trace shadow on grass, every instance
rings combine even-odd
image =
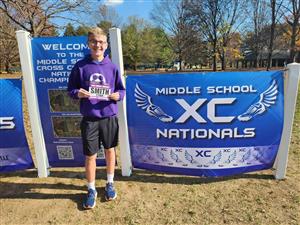
[[[57,184],[41,183],[20,183],[4,182],[0,182],[0,199],[37,199],[50,200],[59,199],[69,199],[76,203],[78,210],[83,211],[85,210],[82,205],[83,202],[86,196],[86,186],[79,186],[71,184],[55,183]],[[98,196],[101,202],[106,202],[104,195],[105,191],[105,187],[97,188]],[[63,190],[69,193],[51,193],[51,189],[53,192],[57,192],[58,189]],[[73,191],[81,192],[83,193],[70,193]],[[46,189],[48,193],[43,193]]]
[[[144,170],[135,169],[130,177],[125,177],[121,175],[121,170],[116,168],[115,177],[115,181],[128,181],[148,183],[158,183],[181,184],[203,184],[212,183],[230,180],[241,179],[261,179],[274,180],[274,176],[270,174],[263,174],[259,171],[256,173],[248,173],[230,176],[222,177],[208,178],[204,177],[190,176],[170,174]],[[76,179],[85,180],[85,175],[84,168],[80,168],[77,172],[71,169],[58,168],[50,171],[49,179],[54,178]],[[32,170],[30,171],[26,171],[11,173],[5,173],[0,175],[0,180],[2,176],[3,177],[12,177],[37,178],[37,171]],[[106,171],[104,167],[100,168],[97,168],[96,179],[101,180],[106,180]],[[42,179],[47,179],[46,177]]]
[[[274,176],[273,175],[263,174],[243,174],[231,176],[221,177],[203,177],[189,176],[169,174],[155,172],[142,170],[135,170],[132,176],[128,177],[123,177],[121,174],[121,170],[117,175],[117,176],[116,180],[125,181],[131,181],[147,183],[156,183],[183,184],[197,184],[199,185],[204,184],[221,182],[229,180],[242,179],[260,179],[273,180]]]
[[[85,187],[69,184],[58,183],[54,184],[44,183],[20,183],[4,182],[0,182],[0,199],[42,199],[46,200],[63,199],[69,199],[76,203],[78,210],[84,210],[82,206],[82,202],[85,196],[86,192]],[[65,190],[69,193],[55,193],[58,189]],[[71,193],[70,194],[70,190],[82,191],[82,193]],[[48,193],[43,193],[46,189]],[[52,189],[53,193],[50,192]]]
[[[66,184],[62,181],[57,183],[57,178],[72,179],[72,180],[77,179],[84,180],[84,168],[75,171],[69,168],[65,170],[61,168],[52,171],[51,170],[50,177],[46,178],[37,178],[37,171],[32,170],[12,173],[1,174],[0,178],[10,178],[17,181],[18,177],[22,178],[22,182],[13,182],[1,180],[0,187],[0,199],[69,199],[76,203],[78,210],[83,211],[82,203],[86,194],[86,187],[82,185]],[[263,174],[244,174],[232,176],[215,178],[208,178],[187,176],[173,175],[142,170],[134,170],[132,176],[128,177],[122,177],[120,169],[116,169],[115,181],[130,182],[153,183],[162,183],[191,185],[195,184],[199,185],[203,184],[220,182],[237,179],[261,179],[272,180],[275,178],[271,175]],[[97,168],[97,180],[106,180],[106,172],[105,168]],[[105,202],[104,195],[104,187],[96,188],[101,202]],[[36,178],[34,182],[32,180]]]

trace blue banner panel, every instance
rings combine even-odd
[[[81,115],[79,111],[79,102],[70,98],[67,93],[67,86],[69,75],[75,63],[89,53],[87,42],[87,37],[48,37],[46,38],[36,38],[32,39],[32,44],[33,62],[38,99],[43,131],[49,162],[52,167],[67,167],[84,166],[85,157],[83,154],[80,130]],[[101,166],[105,165],[103,148],[98,151],[97,165]]]
[[[134,167],[173,173],[200,176],[224,176],[271,168],[275,159],[280,142],[283,125],[283,74],[280,70],[273,72],[221,72],[178,74],[159,74],[139,76],[128,75],[126,84],[127,92],[127,114],[131,153]]]
[[[23,122],[22,99],[22,81],[17,79],[0,79],[0,146],[0,172],[34,168],[34,166],[30,152],[25,134]]]

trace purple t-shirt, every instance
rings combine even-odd
[[[88,117],[101,118],[113,116],[118,113],[116,101],[110,100],[106,97],[110,94],[115,92],[119,92],[121,101],[124,97],[125,93],[125,89],[122,82],[119,72],[117,68],[111,61],[107,55],[101,62],[93,61],[90,54],[83,59],[77,62],[74,66],[72,70],[69,78],[68,87],[68,92],[71,97],[78,100],[78,92],[80,88],[82,88],[92,93],[92,97],[88,98],[80,98],[80,111],[83,116]]]

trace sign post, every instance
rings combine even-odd
[[[296,107],[296,103],[298,91],[298,86],[300,74],[300,64],[296,63],[288,64],[288,75],[285,79],[286,85],[285,84],[284,97],[285,101],[284,102],[284,110],[285,108],[284,117],[284,123],[282,136],[276,160],[275,169],[275,179],[284,179],[285,177],[288,159],[288,154],[289,148],[292,132],[293,120],[295,112]]]
[[[38,177],[47,177],[50,173],[49,168],[49,164],[45,146],[44,138],[42,129],[39,110],[36,91],[36,87],[33,73],[32,58],[30,35],[28,32],[21,30],[15,32],[16,33],[18,44],[21,64],[22,70],[22,76],[24,77],[25,91],[26,92],[28,108],[30,117],[30,121],[32,128],[32,132],[35,151],[37,163],[38,171]]]
[[[119,116],[120,120],[119,121],[120,130],[119,128],[120,148],[120,155],[121,159],[122,175],[125,176],[130,176],[132,171],[131,157],[130,152],[129,144],[127,123],[126,106],[126,98],[124,98],[122,102],[118,102],[118,106]],[[118,68],[124,85],[125,85],[124,73],[123,60],[122,48],[121,39],[121,34],[120,29],[116,28],[111,28],[109,31],[109,35],[111,51],[112,62],[117,65]]]

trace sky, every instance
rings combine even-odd
[[[157,0],[104,0],[103,3],[108,6],[113,7],[122,19],[122,23],[126,22],[128,17],[131,16],[137,16],[144,19],[149,21],[150,23],[150,13],[153,8],[153,1],[159,1]]]

